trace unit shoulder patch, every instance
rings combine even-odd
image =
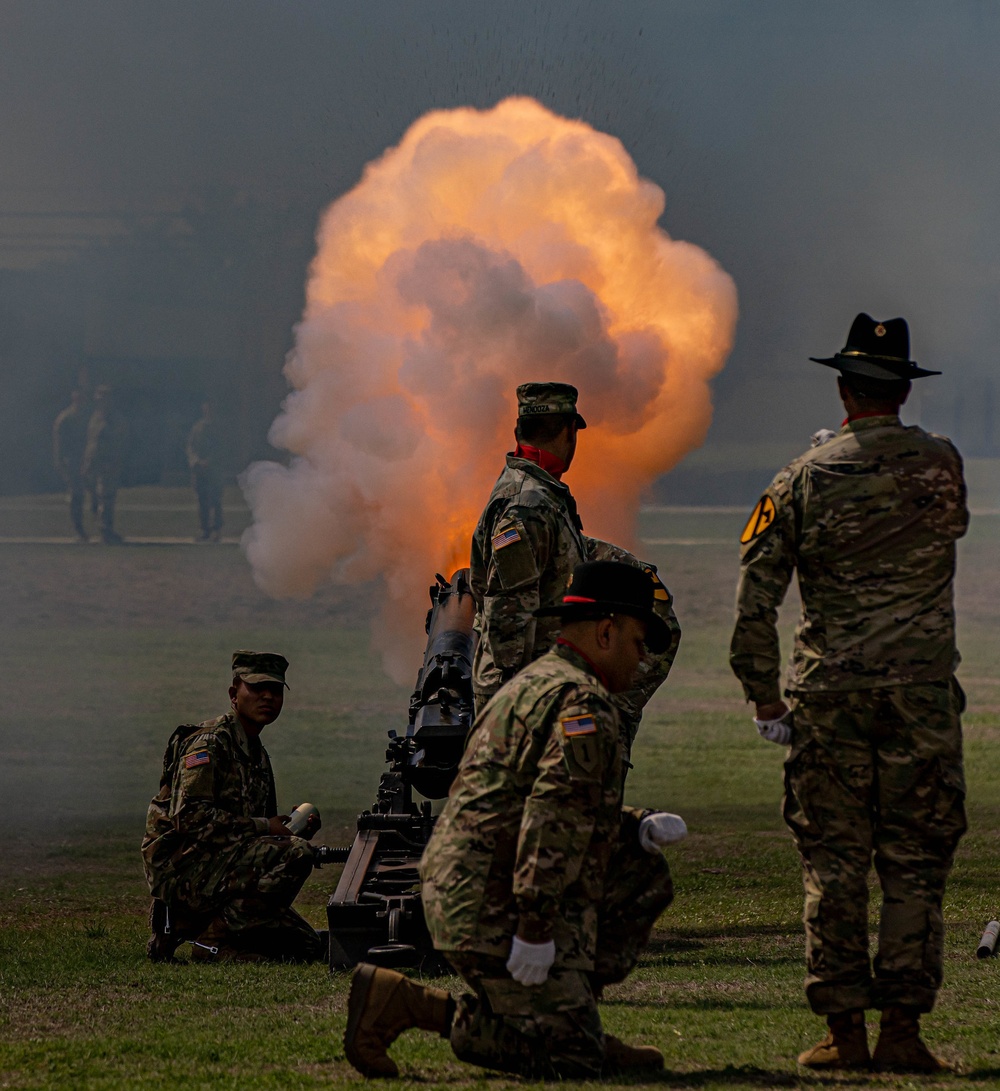
[[[764,494],[751,514],[740,536],[740,545],[747,545],[767,530],[774,522],[776,515],[776,509],[774,501],[769,494]]]

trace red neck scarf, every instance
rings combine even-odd
[[[516,449],[514,453],[515,457],[523,458],[536,464],[559,481],[567,467],[563,461],[551,453],[545,450],[517,442]]]

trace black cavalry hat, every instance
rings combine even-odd
[[[921,368],[909,358],[909,334],[907,322],[901,317],[878,322],[862,312],[854,319],[844,349],[831,358],[809,358],[815,362],[838,369],[843,373],[853,373],[884,381],[905,380],[942,373]]]
[[[565,621],[596,619],[620,613],[635,617],[647,623],[646,643],[651,653],[663,652],[669,646],[670,634],[665,622],[653,610],[655,586],[651,578],[645,571],[631,564],[615,561],[589,561],[576,566],[562,603],[537,609],[533,613],[535,617],[558,616]]]

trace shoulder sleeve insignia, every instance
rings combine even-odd
[[[564,737],[570,738],[593,734],[597,734],[597,728],[595,720],[592,716],[578,716],[561,720]]]
[[[760,500],[751,514],[740,536],[740,545],[745,545],[752,541],[770,527],[775,519],[776,511],[774,502],[770,495],[765,494]]]
[[[521,535],[519,530],[516,526],[512,526],[500,531],[492,537],[491,542],[494,550],[498,550],[522,540]]]
[[[211,759],[208,750],[201,750],[185,755],[184,760],[184,764],[185,768],[190,769],[209,764]]]

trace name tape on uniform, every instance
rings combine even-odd
[[[751,514],[740,536],[740,543],[744,545],[752,541],[766,530],[774,521],[776,514],[775,504],[770,496],[765,494],[758,503]]]
[[[579,717],[573,717],[561,720],[564,736],[569,738],[593,734],[597,734],[597,726],[592,716],[581,716]]]
[[[200,751],[185,755],[184,762],[185,768],[191,769],[200,766],[209,764],[211,759],[208,751]]]
[[[497,533],[491,540],[493,549],[498,550],[521,540],[521,536],[519,530],[515,527],[511,527]]]

